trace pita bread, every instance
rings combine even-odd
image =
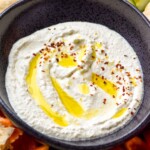
[[[18,0],[0,0],[0,13],[6,9],[8,7],[17,1]]]
[[[8,139],[12,134],[14,130],[14,128],[12,127],[5,127],[1,125],[0,126],[0,150],[3,150]]]

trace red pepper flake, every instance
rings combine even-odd
[[[94,84],[89,85],[92,87],[93,85]]]
[[[138,69],[135,70],[138,72],[140,72],[140,70]]]
[[[121,85],[123,84],[119,81],[115,82],[118,83],[120,85]]]
[[[133,116],[134,114],[135,113],[131,111],[131,115]]]
[[[35,55],[37,54],[33,53],[34,56],[37,56]]]
[[[51,45],[49,45],[53,48],[57,48],[56,47],[55,43],[51,43]]]
[[[63,56],[66,58],[68,58],[68,55],[66,54]]]
[[[139,80],[140,79],[143,77],[139,76]]]
[[[41,53],[44,51],[42,50],[38,51]]]
[[[111,74],[114,75],[114,71],[112,71]]]
[[[70,50],[73,50],[74,46],[72,46],[71,45]]]
[[[61,42],[63,46],[65,46],[65,42]]]
[[[124,69],[124,66],[122,66],[121,69]]]
[[[131,76],[130,72],[126,72],[127,76]]]
[[[101,50],[101,53],[104,53],[104,50]]]
[[[121,64],[116,64],[116,68],[117,68],[121,67]]]
[[[44,59],[46,62],[49,58],[50,57],[45,57]]]
[[[109,63],[110,62],[105,62],[104,64],[108,65]]]
[[[60,59],[56,58],[56,61],[59,62],[59,60]]]
[[[106,104],[107,99],[105,99],[107,98],[103,99],[103,104]]]
[[[113,97],[114,98],[115,98],[114,94]]]
[[[120,103],[116,103],[117,107],[119,104]]]
[[[123,92],[125,92],[125,87],[123,85]]]
[[[103,67],[101,67],[102,71],[104,71],[106,69]]]
[[[122,64],[118,64],[117,63],[116,68],[120,69],[124,69],[124,66],[120,65]]]
[[[106,85],[107,84],[106,81],[102,82]]]
[[[90,94],[90,96],[95,96],[92,94]]]

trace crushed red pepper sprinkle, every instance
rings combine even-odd
[[[103,104],[106,104],[107,99],[105,99],[107,98],[103,99]]]
[[[104,71],[106,69],[103,67],[101,67],[102,71]]]
[[[59,62],[59,60],[60,59],[56,58],[56,61]]]
[[[125,87],[123,85],[123,92],[125,92]]]
[[[33,53],[34,56],[37,56],[35,55],[37,54]]]
[[[106,65],[110,62],[106,62],[103,64],[107,64]]]
[[[134,114],[131,110],[131,114],[133,117]]]
[[[113,97],[114,98],[115,98],[114,94]]]

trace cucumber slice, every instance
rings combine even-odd
[[[135,6],[136,6],[134,0],[128,0],[129,2]]]
[[[134,1],[137,8],[141,11],[143,11],[146,6],[150,1],[150,0],[131,0]]]

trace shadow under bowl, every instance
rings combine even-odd
[[[19,127],[31,135],[42,141],[47,143],[57,148],[63,149],[88,150],[101,149],[105,149],[109,148],[126,140],[136,134],[144,128],[147,124],[150,117],[150,50],[150,24],[146,18],[136,9],[132,5],[127,2],[120,0],[111,1],[109,0],[43,0],[25,0],[18,3],[11,7],[3,13],[0,17],[0,84],[0,107],[9,118]],[[100,138],[90,140],[82,141],[69,141],[59,140],[54,137],[49,137],[40,133],[29,126],[25,122],[19,118],[11,106],[8,99],[5,87],[5,75],[8,62],[8,57],[10,50],[12,46],[17,40],[30,34],[40,29],[59,23],[69,21],[84,21],[96,23],[104,25],[116,31],[122,35],[131,45],[134,49],[140,60],[142,67],[144,75],[144,95],[143,102],[140,109],[137,114],[130,123],[120,130],[110,135]]]

